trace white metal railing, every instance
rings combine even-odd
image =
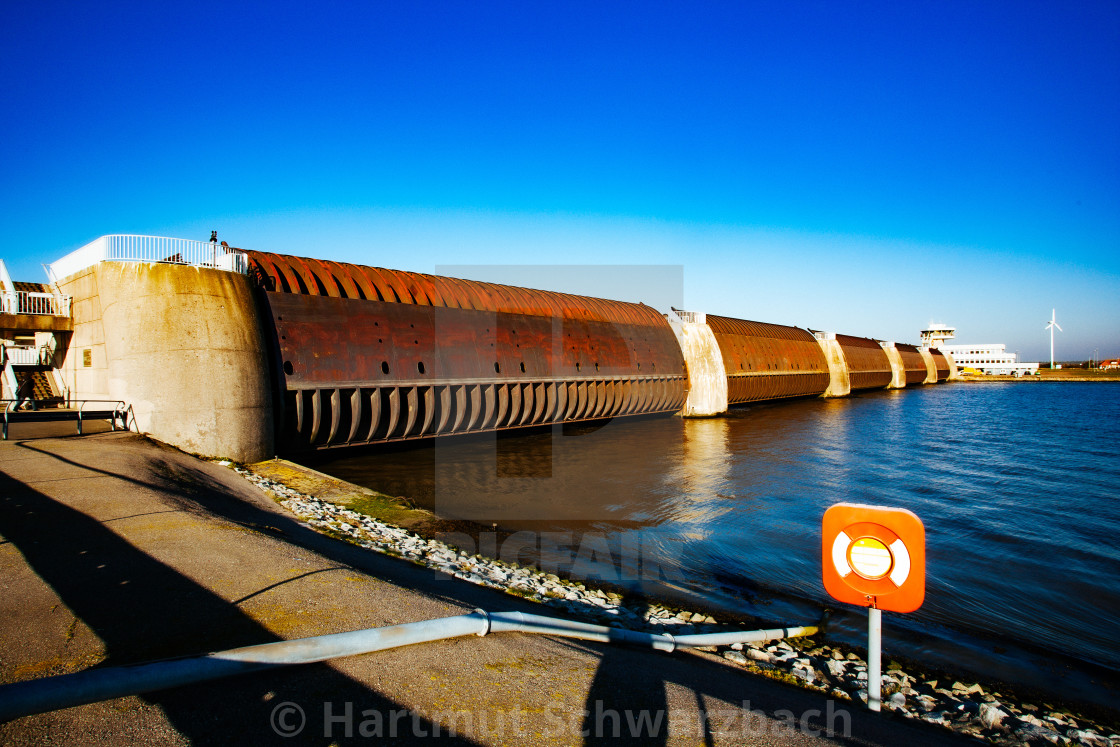
[[[41,292],[19,291],[5,291],[0,293],[0,308],[4,313],[61,316],[66,317],[70,316],[71,297],[62,295]]]
[[[56,261],[49,266],[52,279],[59,280],[102,261],[128,261],[183,264],[221,269],[244,274],[248,273],[248,258],[244,252],[213,242],[164,237],[137,235],[105,235]]]
[[[37,348],[29,347],[11,346],[5,345],[3,348],[5,361],[13,365],[32,366],[36,366],[41,365],[41,357],[40,352]]]
[[[703,312],[687,311],[671,308],[670,312],[666,317],[675,317],[680,323],[703,324],[706,322],[706,314]]]

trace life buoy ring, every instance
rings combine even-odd
[[[892,593],[904,585],[911,571],[910,555],[903,540],[888,528],[872,522],[861,522],[844,528],[836,535],[832,548],[832,561],[840,577],[859,591],[876,596]]]
[[[924,527],[918,517],[904,509],[845,504],[837,504],[827,510],[822,522],[822,577],[826,591],[838,601],[900,612],[914,611],[924,600],[925,574],[925,540]]]

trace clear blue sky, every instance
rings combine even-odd
[[[559,264],[614,265],[679,265],[686,308],[910,342],[931,319],[954,324],[961,342],[1004,342],[1031,360],[1049,356],[1045,321],[1058,309],[1058,358],[1120,355],[1120,2],[738,3],[424,2],[284,3],[58,3],[48,0],[0,5],[0,169],[0,210],[9,244],[3,255],[16,279],[41,280],[40,266],[105,233],[142,233],[207,239],[212,228],[231,245],[430,272],[447,265]],[[576,293],[580,273],[545,273],[538,286],[554,278]],[[615,298],[642,299],[641,284],[622,284]]]

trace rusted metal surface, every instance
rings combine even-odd
[[[819,396],[828,388],[830,376],[826,358],[812,334],[801,328],[736,319],[708,314],[706,320],[719,345],[728,379],[728,404],[802,396]]]
[[[916,346],[897,342],[895,346],[901,357],[905,371],[905,381],[907,386],[918,384],[923,384],[928,374],[925,363]]]
[[[658,311],[643,305],[436,276],[249,251],[250,262],[271,311],[285,408],[284,428],[289,448],[320,448],[673,411],[682,407],[686,388],[683,358],[670,327]]]
[[[947,380],[950,374],[950,367],[947,358],[939,349],[931,348],[930,350],[936,369],[936,374],[937,382],[940,383]]]
[[[877,341],[867,338],[838,334],[836,338],[840,345],[849,370],[850,390],[884,388],[890,384],[892,379],[892,371],[889,359],[886,353]]]

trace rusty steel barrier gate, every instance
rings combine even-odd
[[[899,353],[905,370],[905,382],[907,386],[923,384],[928,374],[926,366],[916,345],[897,343],[895,346]]]
[[[849,371],[850,389],[854,391],[864,389],[881,389],[889,386],[892,380],[892,370],[888,356],[879,343],[872,339],[847,335],[837,334],[836,339],[840,345]]]
[[[811,333],[801,328],[738,319],[708,314],[706,320],[720,348],[728,380],[728,404],[734,404],[801,396],[820,396],[828,388],[830,377],[827,361],[819,345]]]
[[[249,262],[267,304],[266,333],[273,343],[281,404],[281,442],[288,449],[315,449],[655,413],[673,413],[682,407],[687,387],[682,354],[667,321],[656,310],[644,305],[328,261],[249,251]]]

